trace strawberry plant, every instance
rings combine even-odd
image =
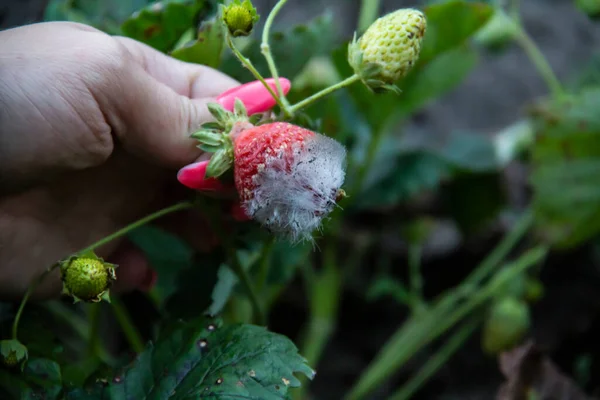
[[[50,0],[45,19],[84,22],[107,32],[130,37],[180,60],[220,69],[245,84],[249,94],[260,85],[268,90],[276,107],[267,112],[251,113],[241,100],[207,105],[214,119],[189,137],[210,157],[204,162],[181,169],[177,178],[189,191],[189,199],[150,215],[51,265],[30,287],[20,304],[3,309],[0,384],[2,398],[34,399],[321,399],[315,389],[321,367],[332,361],[323,354],[337,331],[344,295],[349,292],[365,302],[384,299],[408,311],[350,384],[337,392],[335,398],[350,400],[377,398],[402,400],[414,397],[473,335],[480,334],[481,351],[490,356],[504,355],[531,336],[531,305],[543,295],[539,276],[548,254],[593,242],[600,230],[600,148],[598,144],[600,92],[597,81],[572,88],[560,81],[520,20],[518,2],[442,0],[382,13],[378,0],[363,0],[354,37],[336,36],[336,17],[329,12],[281,32],[274,30],[276,18],[289,0],[278,0],[272,9],[256,9],[251,1],[185,0]],[[490,136],[452,131],[442,145],[426,138],[415,145],[404,136],[407,123],[429,104],[458,86],[478,64],[480,51],[511,43],[521,46],[548,87],[548,95],[530,106],[509,126]],[[464,237],[473,237],[500,221],[506,228],[489,253],[449,288],[432,294],[423,266],[424,253],[442,222],[449,218]],[[120,296],[110,292],[118,267],[96,257],[95,249],[125,235],[142,250],[158,273],[157,284],[148,295]],[[204,215],[220,244],[204,255],[153,223],[162,217],[194,208]],[[528,166],[531,195],[518,206],[507,200],[502,175],[513,164]],[[39,305],[28,302],[35,288],[56,269],[61,271],[64,298]],[[298,327],[279,329],[276,315],[285,315],[292,297],[305,311]],[[386,235],[395,237],[404,247],[401,264],[383,249]],[[395,380],[399,373],[418,360],[418,367],[400,383]],[[575,4],[595,15],[593,0]],[[217,196],[201,191],[208,184],[220,188]],[[239,203],[236,219],[230,216],[231,207]],[[441,211],[427,204],[441,202]]]

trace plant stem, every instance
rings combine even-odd
[[[239,258],[235,250],[232,246],[228,246],[227,251],[229,256],[231,268],[243,285],[245,290],[252,305],[255,320],[256,320],[259,325],[266,325],[266,317],[255,288],[247,272],[240,263]]]
[[[226,38],[228,45],[234,54],[238,59],[252,74],[257,80],[259,80],[271,95],[282,110],[287,110],[287,109],[279,97],[268,84],[249,59],[244,56],[235,45],[230,35],[227,34]],[[277,78],[276,83],[279,86],[279,82]]]
[[[279,97],[284,105],[283,110],[288,114],[289,103],[283,91],[279,80],[279,76],[277,68],[270,49],[269,40],[270,31],[274,20],[276,16],[288,0],[279,0],[277,4],[272,9],[268,16],[263,29],[262,36],[261,51],[267,62],[272,77],[274,78]]]
[[[322,90],[303,100],[289,107],[289,110],[292,114],[301,109],[305,107],[319,99],[333,92],[342,88],[350,85],[360,80],[360,77],[355,74],[340,82]]]
[[[535,220],[532,210],[527,209],[517,222],[513,228],[484,260],[473,271],[464,281],[462,285],[469,286],[473,286],[478,284],[490,274],[507,256],[517,243],[527,232]]]
[[[529,35],[519,20],[512,19],[517,28],[517,35],[516,39],[538,71],[555,99],[561,99],[564,95],[564,91],[560,82],[553,71],[549,63],[533,39]]]
[[[271,262],[270,256],[275,242],[275,238],[270,238],[265,241],[261,256],[259,263],[259,271],[257,279],[257,289],[260,293],[267,289],[267,283],[269,275],[270,270]]]
[[[92,251],[99,247],[127,234],[128,233],[150,222],[168,214],[194,207],[192,202],[182,202],[162,209],[138,220],[115,232],[109,235],[76,253],[79,254]]]
[[[136,328],[132,323],[130,317],[125,308],[118,298],[111,298],[111,305],[114,315],[119,323],[124,334],[132,348],[138,354],[144,351],[145,348],[143,340],[140,334]]]
[[[509,281],[528,268],[538,263],[546,255],[547,249],[544,245],[526,253],[516,261],[506,267],[510,272],[501,275],[496,279],[481,288],[463,304],[457,308],[457,302],[464,297],[464,283],[447,294],[427,312],[411,318],[397,330],[382,348],[374,360],[345,398],[349,400],[355,400],[362,399],[378,385],[386,379],[422,348],[433,341],[490,298]]]
[[[94,355],[98,354],[98,348],[100,347],[99,332],[101,313],[100,304],[94,303],[89,304],[88,311],[88,319],[90,323],[88,342],[88,351],[89,355]]]
[[[428,360],[408,382],[402,386],[402,388],[390,396],[388,400],[409,400],[415,392],[438,371],[471,335],[479,324],[479,320],[473,320],[468,322],[457,332],[452,335],[436,353],[433,357],[429,358]]]
[[[52,266],[43,272],[28,288],[21,302],[17,312],[14,319],[12,327],[12,339],[17,340],[18,336],[18,326],[24,309],[27,302],[35,290],[47,276],[57,268],[60,264],[57,263]]]
[[[410,243],[408,250],[408,256],[409,276],[411,295],[415,306],[419,307],[423,305],[423,300],[422,289],[423,283],[420,269],[421,267],[421,250],[422,248],[420,244],[414,244]]]
[[[82,254],[93,250],[111,241],[120,237],[145,224],[161,217],[167,214],[193,207],[193,204],[189,202],[182,202],[158,211],[138,220],[131,224],[101,239],[89,246],[73,254]],[[32,294],[42,281],[55,269],[60,266],[60,263],[56,263],[41,274],[28,288],[22,300],[14,320],[13,322],[12,333],[14,339],[17,339],[18,326],[22,313],[27,302]]]
[[[363,33],[365,31],[369,28],[372,23],[376,20],[379,13],[380,4],[380,0],[362,0],[360,12],[359,17],[358,26],[359,32]]]

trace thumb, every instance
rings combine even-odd
[[[203,123],[213,120],[206,103],[214,102],[219,94],[238,85],[237,81],[212,68],[180,62],[138,42],[121,38],[122,42],[131,56],[133,63],[117,79],[116,90],[110,90],[107,106],[110,115],[114,115],[112,124],[114,134],[125,149],[142,157],[171,168],[178,168],[195,160],[202,153],[196,146],[196,141],[190,139],[189,135],[198,130]]]

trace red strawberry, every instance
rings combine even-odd
[[[293,157],[293,147],[303,148],[303,144],[306,139],[314,136],[314,132],[289,123],[276,122],[254,127],[241,132],[234,141],[234,168],[235,184],[242,201],[246,202],[252,198],[256,184],[255,179],[260,170],[264,168],[268,158],[278,154],[285,162],[286,170],[290,170]]]
[[[234,136],[234,174],[236,187],[246,213],[253,219],[258,221],[274,233],[283,235],[293,240],[302,239],[310,239],[313,231],[320,226],[322,218],[332,211],[341,192],[340,188],[344,180],[345,149],[342,145],[330,138],[292,124],[281,122],[276,122],[246,129]]]
[[[341,189],[345,176],[344,166],[346,154],[345,148],[339,143],[328,137],[286,122],[274,122],[256,126],[249,122],[242,104],[238,103],[234,114],[214,105],[208,106],[218,122],[192,135],[202,143],[201,148],[214,153],[206,170],[206,177],[218,177],[233,165],[235,184],[244,210],[249,217],[259,222],[273,233],[295,241],[299,239],[312,239],[312,232],[320,226],[322,219],[334,209],[336,202],[343,193]]]

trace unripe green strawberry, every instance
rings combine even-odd
[[[4,365],[10,368],[15,367],[19,365],[22,367],[26,361],[28,357],[28,351],[26,347],[17,340],[13,339],[14,340],[4,340],[0,341],[0,353],[2,357],[2,361]]]
[[[98,302],[104,299],[108,301],[108,296],[109,288],[116,279],[115,268],[117,266],[105,262],[92,253],[78,257],[73,257],[69,259],[61,264],[61,275],[63,283],[63,293],[73,297],[75,301]]]
[[[348,58],[349,63],[367,86],[375,90],[384,89],[397,91],[394,85],[398,80],[406,76],[417,61],[420,53],[422,40],[425,34],[427,25],[425,16],[421,11],[414,9],[400,9],[377,19],[365,32],[359,40],[355,38],[349,47]]]
[[[530,327],[530,314],[528,306],[525,302],[514,297],[506,297],[495,302],[492,306],[489,314],[483,328],[482,337],[482,346],[484,351],[490,355],[494,355],[512,348],[520,342]]]
[[[243,36],[248,36],[251,32],[259,17],[256,10],[250,1],[251,0],[244,0],[242,3],[240,0],[236,0],[223,8],[223,20],[229,31],[234,37]]]

